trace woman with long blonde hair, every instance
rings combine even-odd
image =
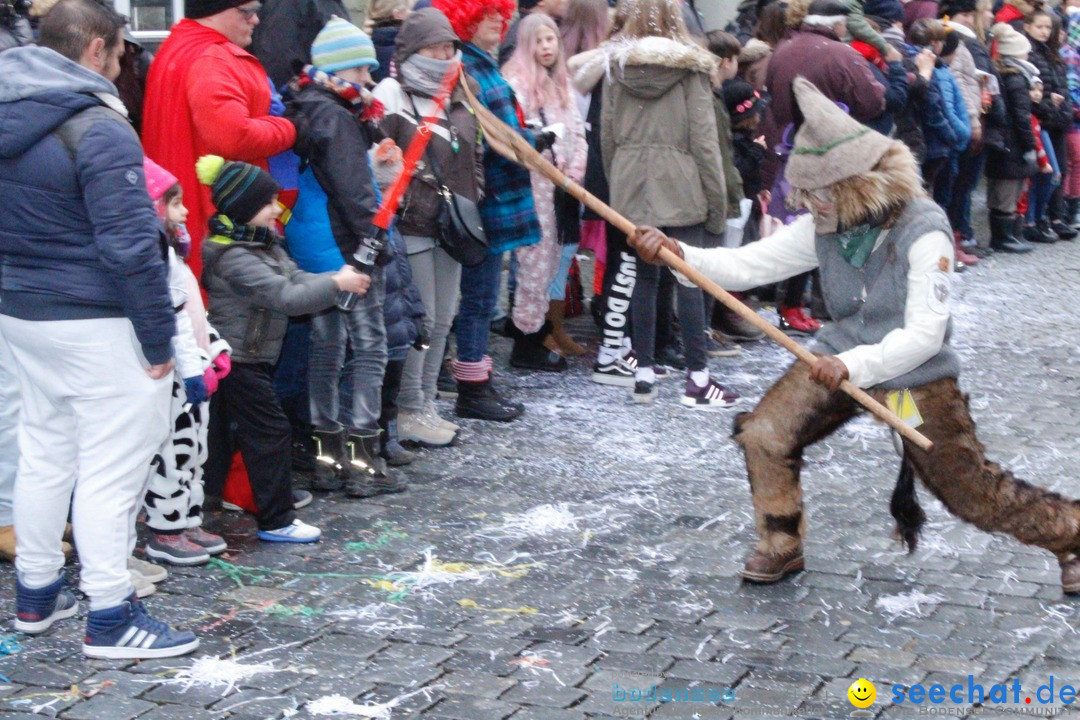
[[[531,181],[542,238],[539,244],[519,248],[514,251],[519,264],[511,323],[523,336],[547,329],[548,347],[565,355],[581,355],[585,350],[570,338],[563,328],[566,277],[580,238],[580,204],[541,174],[532,171]],[[584,177],[587,150],[584,123],[573,94],[566,66],[566,57],[558,27],[549,15],[533,12],[520,22],[516,50],[501,70],[521,104],[527,122],[542,127],[562,127],[561,134],[543,154],[577,183]],[[515,338],[517,347],[521,339]]]

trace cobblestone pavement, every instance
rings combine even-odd
[[[921,712],[969,714],[968,679],[985,687],[1014,678],[1022,683],[1018,704],[984,706],[981,713],[1039,712],[1080,718],[1059,703],[1041,706],[1033,691],[1054,677],[1057,701],[1063,684],[1080,685],[1080,601],[1062,597],[1056,564],[1050,554],[977,531],[952,519],[924,490],[919,494],[931,518],[919,550],[909,557],[892,541],[888,502],[899,463],[883,427],[862,418],[808,452],[804,476],[809,523],[806,573],[775,587],[743,586],[735,575],[753,540],[743,461],[729,437],[732,411],[694,412],[677,405],[681,380],[666,381],[653,406],[633,406],[626,391],[589,383],[589,361],[579,358],[565,376],[500,372],[501,380],[529,405],[524,420],[506,426],[466,421],[457,447],[427,452],[410,468],[411,492],[368,502],[322,497],[300,515],[326,529],[318,546],[271,547],[254,541],[250,518],[211,514],[208,527],[228,534],[230,552],[210,567],[174,570],[147,605],[169,622],[196,628],[203,645],[194,657],[136,663],[89,661],[78,652],[83,619],[62,622],[43,637],[7,636],[0,665],[0,717],[31,713],[80,720],[312,717],[336,694],[376,709],[351,709],[354,717],[480,720],[569,720],[630,716],[658,718],[845,717],[852,711],[845,692],[861,676],[878,687],[870,713],[882,718],[915,717]],[[955,339],[965,365],[962,381],[991,456],[1013,467],[1019,476],[1078,497],[1080,372],[1076,310],[1080,305],[1080,243],[1058,243],[1029,255],[987,261],[956,279]],[[714,360],[712,368],[753,403],[789,363],[782,350],[763,342],[745,347],[740,357]],[[893,684],[946,687],[944,705],[891,704]],[[11,632],[13,571],[0,567],[0,619]],[[632,701],[653,686],[661,693],[698,692],[704,701]],[[192,664],[205,655],[236,660],[216,667]],[[962,703],[949,702],[948,687],[959,683]],[[501,369],[508,348],[501,337],[495,345]],[[592,333],[587,320],[578,319],[577,334]]]

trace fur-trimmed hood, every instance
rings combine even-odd
[[[606,64],[602,60],[604,52],[602,48],[598,47],[569,57],[567,61],[567,69],[571,76],[574,88],[582,95],[590,94],[605,75]]]
[[[572,69],[575,85],[579,90],[594,78],[590,90],[603,75],[624,86],[632,94],[645,98],[658,98],[690,73],[703,73],[713,80],[718,76],[718,61],[713,55],[697,45],[682,43],[661,37],[610,40],[595,50],[575,56],[572,60],[581,58],[576,70]]]

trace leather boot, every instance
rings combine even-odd
[[[345,440],[344,430],[331,431],[313,430],[312,437],[315,450],[315,468],[311,485],[312,490],[327,492],[340,490],[343,486],[345,473],[343,466],[346,461]]]
[[[549,304],[547,319],[551,326],[551,334],[545,339],[544,344],[547,349],[558,352],[567,357],[575,357],[585,354],[585,348],[574,340],[564,329],[565,300],[551,300]]]
[[[509,422],[521,415],[523,408],[507,401],[495,392],[490,379],[480,382],[474,382],[458,381],[458,395],[455,407],[455,412],[459,417],[501,422]]]
[[[757,551],[747,560],[741,574],[744,580],[754,583],[769,584],[778,582],[791,574],[801,572],[804,568],[804,560],[801,546],[785,554],[776,556],[770,556]]]
[[[1070,560],[1061,563],[1061,580],[1063,592],[1067,594],[1075,594],[1080,593],[1080,558],[1074,555]]]
[[[996,251],[1011,253],[1027,253],[1033,250],[1034,246],[1014,235],[1014,228],[1018,223],[1022,228],[1023,222],[1022,217],[1015,213],[1000,213],[992,210],[989,215],[991,235],[990,245]]]
[[[407,486],[389,474],[385,461],[379,454],[379,431],[350,431],[347,437],[346,446],[348,461],[345,467],[345,494],[351,498],[364,498],[384,494],[398,493],[407,490]]]
[[[542,342],[551,332],[551,324],[545,320],[544,324],[537,332],[525,334],[512,323],[508,323],[508,329],[513,326],[514,343],[510,358],[510,365],[515,368],[550,372],[564,372],[568,367],[566,360],[559,353],[548,350]]]

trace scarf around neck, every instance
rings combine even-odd
[[[312,65],[306,65],[299,76],[290,83],[291,89],[296,92],[310,85],[314,85],[330,91],[348,103],[350,111],[359,117],[361,121],[381,122],[384,114],[384,106],[367,88],[347,81],[333,74],[323,71]]]
[[[216,214],[210,218],[209,223],[211,234],[225,237],[235,242],[245,244],[254,245],[262,249],[269,249],[284,239],[274,231],[266,227],[245,225],[235,223],[229,218],[222,214]]]
[[[446,74],[461,62],[462,55],[460,49],[451,60],[440,60],[423,56],[417,53],[411,54],[401,65],[399,70],[401,82],[410,90],[427,97],[435,97]]]

